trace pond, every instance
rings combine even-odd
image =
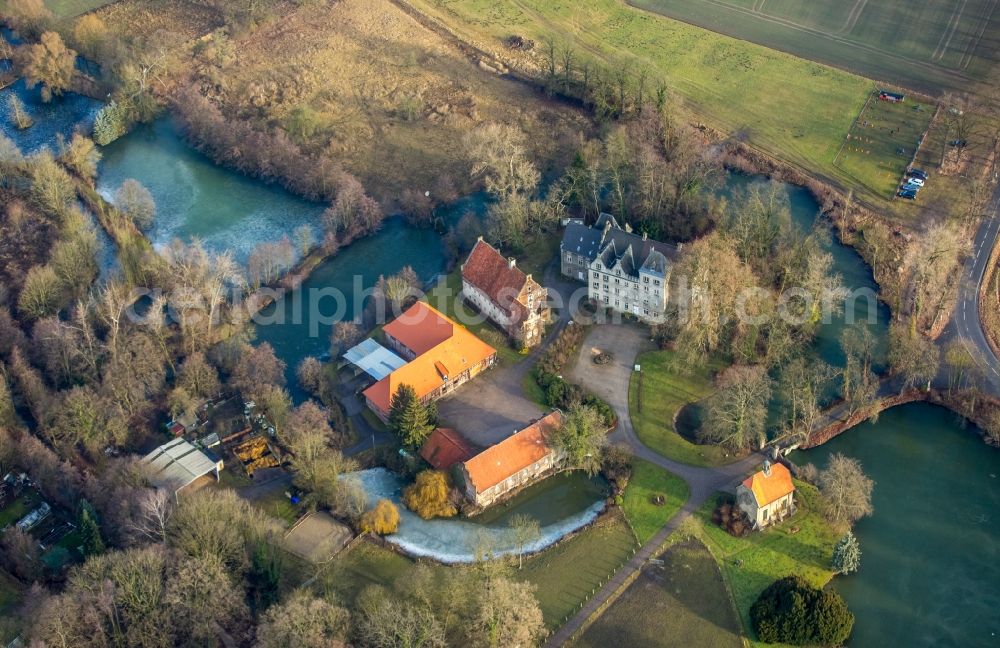
[[[398,505],[401,517],[398,532],[385,538],[412,556],[432,558],[445,563],[466,563],[474,561],[485,536],[495,556],[518,554],[518,548],[507,526],[513,514],[526,514],[538,520],[541,528],[539,538],[522,549],[525,554],[539,551],[595,520],[605,506],[607,484],[603,480],[587,478],[583,472],[566,473],[551,477],[526,489],[507,504],[502,504],[490,510],[487,517],[424,520],[401,505],[402,481],[383,467],[350,473],[349,477],[357,479],[367,494],[370,507],[381,499],[389,499]]]
[[[865,423],[837,437],[820,447],[792,455],[797,463],[811,462],[821,468],[835,451],[859,459],[866,473],[876,482],[873,495],[874,515],[858,522],[855,529],[862,551],[862,567],[856,574],[835,577],[832,586],[843,595],[857,618],[850,644],[856,646],[983,646],[1000,644],[1000,527],[1000,451],[985,445],[977,433],[960,429],[952,412],[925,404],[912,404],[884,412],[876,423]]]
[[[284,190],[221,167],[185,143],[169,117],[163,117],[148,125],[141,125],[127,135],[103,148],[97,188],[110,201],[125,179],[136,179],[150,191],[158,207],[153,227],[147,234],[155,247],[165,246],[177,237],[185,241],[197,236],[212,252],[231,251],[238,262],[245,263],[252,249],[259,243],[277,241],[300,225],[310,225],[319,237],[324,205],[307,201]]]

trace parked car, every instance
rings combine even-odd
[[[923,170],[914,168],[908,170],[906,175],[909,177],[914,177],[919,178],[923,180],[926,180],[928,176]]]
[[[915,184],[907,183],[900,189],[906,191],[912,191],[916,192],[920,190],[921,186]]]
[[[907,184],[914,185],[922,188],[925,184],[925,179],[916,176],[912,176],[907,179]]]
[[[904,189],[898,192],[898,196],[905,199],[911,200],[915,200],[917,196],[917,190]]]

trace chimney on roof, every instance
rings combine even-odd
[[[628,233],[632,233],[632,228],[630,224],[626,222],[624,228],[627,234]]]
[[[515,267],[516,263],[516,259],[513,257],[509,257],[508,260],[508,268],[512,269]]]
[[[766,460],[765,460],[763,464],[763,472],[765,476],[766,477],[770,477],[771,473],[771,465],[770,461]]]
[[[645,241],[646,241],[648,236],[647,233],[648,232],[643,231],[642,236],[642,240]]]

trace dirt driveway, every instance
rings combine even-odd
[[[588,389],[606,401],[617,411],[628,411],[628,387],[637,354],[655,348],[649,337],[648,329],[635,324],[603,324],[594,327],[582,344],[576,364],[571,375],[572,381]],[[593,357],[603,352],[612,354],[613,358],[609,364],[601,365],[593,363]]]

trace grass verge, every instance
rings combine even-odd
[[[711,554],[698,539],[689,538],[672,546],[661,556],[663,565],[648,565],[612,606],[588,628],[574,646],[584,648],[620,645],[623,637],[628,637],[628,645],[637,648],[668,646],[705,646],[738,648],[742,646],[739,620],[733,609],[722,575]]]
[[[691,493],[683,479],[649,462],[642,460],[635,460],[632,475],[623,496],[622,510],[637,535],[640,544],[645,544],[679,511]],[[658,496],[662,496],[663,500],[660,504],[653,501]]]
[[[684,405],[706,398],[712,391],[712,372],[718,367],[714,364],[686,375],[674,367],[674,352],[665,350],[641,353],[635,361],[642,366],[642,409],[639,411],[639,377],[637,373],[632,374],[629,389],[629,404],[632,423],[641,441],[649,448],[668,458],[691,465],[702,466],[715,466],[731,462],[736,459],[717,446],[696,444],[688,440],[675,430],[674,420],[677,413]]]

